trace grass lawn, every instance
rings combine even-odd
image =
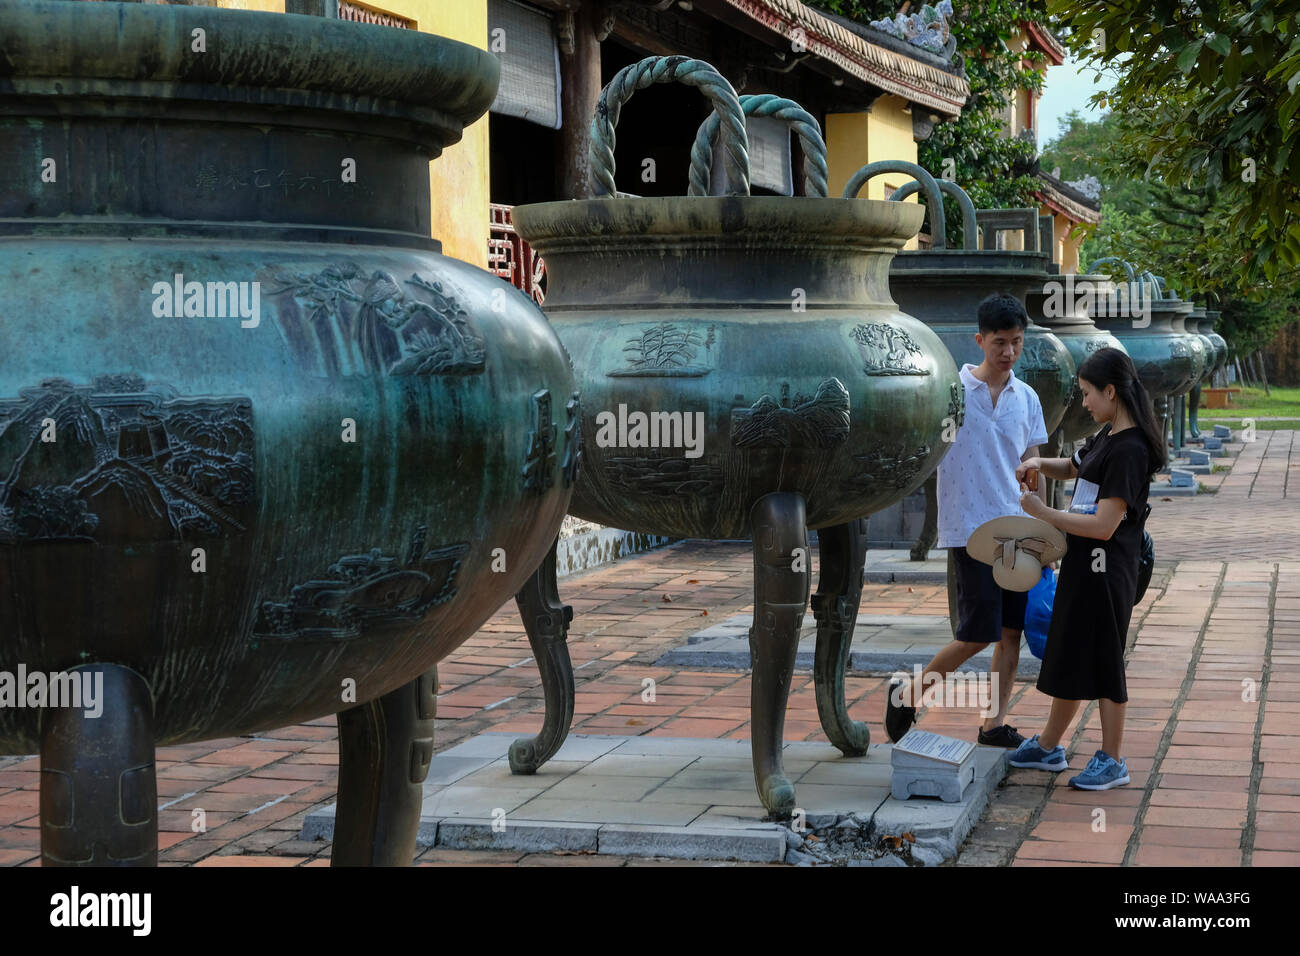
[[[1228,424],[1233,427],[1239,427],[1243,418],[1280,418],[1284,421],[1267,421],[1257,420],[1256,426],[1258,430],[1294,429],[1300,428],[1300,388],[1271,387],[1269,396],[1262,388],[1244,387],[1242,391],[1232,396],[1233,405],[1227,409],[1200,409],[1199,420],[1203,422]]]

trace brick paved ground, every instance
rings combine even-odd
[[[1300,864],[1300,562],[1291,557],[1300,524],[1300,445],[1295,432],[1276,431],[1244,447],[1231,470],[1201,478],[1217,494],[1154,502],[1150,528],[1157,542],[1160,566],[1153,585],[1134,615],[1129,673],[1131,703],[1124,747],[1134,784],[1102,795],[1071,792],[1062,780],[1032,771],[1014,771],[964,848],[957,864],[1055,865],[1065,863],[1288,865]],[[751,609],[750,556],[746,544],[691,541],[560,583],[563,598],[576,609],[570,643],[579,681],[574,729],[579,732],[747,738],[749,675],[656,667],[653,660],[705,625]],[[326,865],[330,845],[296,840],[304,814],[333,800],[337,763],[334,720],[329,718],[260,735],[165,748],[158,751],[163,865]],[[534,734],[542,722],[541,688],[526,637],[511,602],[442,666],[437,729],[439,750],[486,729]],[[34,758],[0,758],[0,865],[34,865],[38,862],[38,761]],[[590,856],[429,850],[419,858],[422,864],[646,865],[652,861]],[[874,613],[946,614],[943,586],[867,585],[862,604]],[[796,675],[785,731],[790,740],[821,740],[810,676]],[[884,676],[847,679],[852,716],[870,723],[873,739],[882,740]],[[1040,729],[1049,700],[1024,683],[1017,685],[1012,722],[1028,733]],[[973,709],[924,711],[921,727],[969,738],[979,720]],[[1094,704],[1074,733],[1072,766],[1082,767],[1101,740]],[[644,705],[639,697],[645,676],[657,681],[656,703]],[[207,832],[193,833],[194,809],[204,810]],[[1242,700],[1244,680],[1255,681],[1255,699]],[[1095,809],[1105,809],[1105,829],[1094,831]]]

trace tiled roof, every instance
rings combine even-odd
[[[1037,175],[1041,185],[1035,193],[1038,199],[1074,221],[1095,224],[1101,222],[1101,205],[1099,200],[1094,200],[1050,174],[1040,170]]]
[[[1046,54],[1053,65],[1061,65],[1064,61],[1066,51],[1060,42],[1051,31],[1041,24],[1029,20],[1024,25],[1031,41],[1035,46]]]
[[[924,107],[945,118],[958,116],[969,95],[969,85],[962,73],[942,69],[931,62],[936,57],[919,50],[914,56],[871,41],[797,0],[700,0],[695,6],[702,11],[722,6],[737,10],[782,36],[793,37],[795,30],[801,30],[806,51],[830,62],[851,76]]]

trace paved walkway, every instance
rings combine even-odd
[[[1218,493],[1151,503],[1159,569],[1146,598],[1135,612],[1129,669],[1130,703],[1125,748],[1134,784],[1105,794],[1074,793],[1045,773],[1014,771],[962,851],[958,865],[1076,863],[1297,865],[1300,861],[1300,562],[1292,557],[1300,527],[1300,449],[1295,432],[1275,430],[1242,447],[1232,469],[1201,478]],[[584,733],[748,738],[749,675],[655,666],[654,661],[707,624],[752,611],[751,556],[745,544],[687,541],[561,583],[562,597],[576,609],[570,644],[579,680],[574,729]],[[305,813],[333,802],[337,762],[335,720],[328,718],[278,731],[158,750],[163,865],[326,865],[330,845],[297,839]],[[485,730],[534,734],[542,723],[541,687],[525,634],[511,602],[440,668],[437,737],[439,751]],[[0,757],[0,865],[36,865],[39,851],[37,758]],[[553,855],[433,849],[418,858],[423,864],[644,865],[653,861],[581,854]],[[946,615],[943,585],[867,584],[862,609],[873,614]],[[853,716],[870,723],[873,740],[881,741],[885,676],[849,676],[845,685]],[[818,723],[810,675],[796,675],[786,725],[788,740],[825,740]],[[1011,722],[1028,733],[1040,728],[1049,700],[1027,683],[1018,684]],[[973,711],[931,709],[921,715],[921,727],[969,739],[979,719]],[[1072,765],[1081,768],[1101,740],[1094,704],[1074,735]],[[640,700],[646,677],[656,680],[655,703]]]

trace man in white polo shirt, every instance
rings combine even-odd
[[[1048,437],[1038,395],[1011,371],[1023,348],[1028,316],[1020,300],[1006,294],[995,294],[979,304],[977,343],[985,355],[979,366],[965,364],[959,373],[965,388],[965,418],[953,444],[939,466],[937,483],[939,547],[950,549],[950,559],[955,569],[957,622],[954,640],[940,650],[923,670],[921,690],[946,676],[990,644],[996,644],[990,670],[997,675],[998,711],[985,719],[978,733],[978,743],[1015,749],[1025,739],[1004,721],[1017,667],[1028,594],[1001,590],[993,579],[992,567],[970,557],[964,548],[972,531],[988,520],[1007,515],[1023,515],[1015,470],[1023,460],[1035,456]],[[890,739],[897,742],[915,720],[913,690],[901,679],[892,680],[887,694],[885,724]]]

